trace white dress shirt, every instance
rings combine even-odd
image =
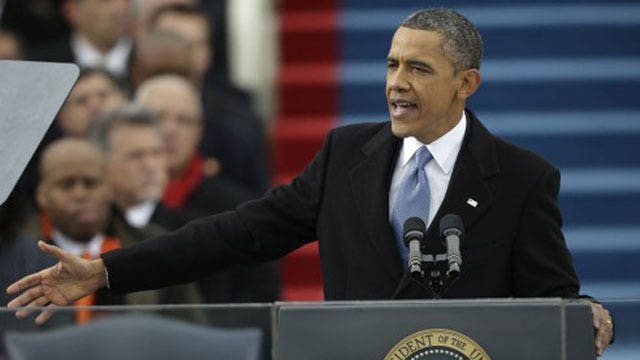
[[[86,251],[92,259],[98,258],[101,253],[102,246],[104,241],[104,234],[96,234],[89,242],[85,243],[76,241],[71,239],[57,230],[54,229],[52,235],[52,239],[55,245],[70,253],[77,256],[81,256]]]
[[[428,162],[425,168],[430,190],[429,216],[426,226],[430,225],[444,199],[450,180],[453,169],[459,153],[466,130],[467,119],[463,110],[462,117],[456,126],[439,138],[428,144],[423,144],[414,137],[404,138],[400,152],[396,164],[392,179],[389,195],[389,216],[390,220],[397,199],[400,185],[410,167],[408,165],[416,151],[422,146],[426,146],[434,158]]]
[[[119,78],[123,78],[127,75],[129,56],[133,46],[132,40],[126,37],[120,38],[113,48],[104,54],[91,44],[86,38],[79,34],[74,34],[71,38],[71,47],[77,63],[81,68],[94,67],[102,68]]]
[[[157,201],[153,200],[149,200],[130,208],[126,211],[125,216],[127,223],[137,228],[143,228],[148,225],[157,205]]]

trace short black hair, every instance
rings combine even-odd
[[[438,8],[420,10],[408,16],[399,26],[420,30],[435,31],[443,37],[442,47],[444,54],[450,58],[456,71],[467,69],[480,69],[480,65],[483,52],[483,47],[481,35],[475,25],[464,16],[450,9]]]

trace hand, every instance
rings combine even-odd
[[[16,317],[23,318],[33,311],[29,307],[47,306],[47,308],[38,315],[35,322],[39,325],[47,321],[53,314],[52,305],[67,305],[77,300],[92,293],[106,285],[105,268],[101,259],[95,260],[85,260],[69,253],[55,246],[39,241],[38,245],[41,250],[57,258],[59,262],[55,265],[33,274],[26,276],[9,286],[6,291],[10,294],[22,293],[8,304],[8,308],[21,307],[27,307],[16,311]]]
[[[601,304],[590,302],[593,315],[593,325],[596,330],[595,344],[597,356],[601,356],[606,348],[610,343],[613,337],[613,325],[612,318],[608,310],[605,309]]]

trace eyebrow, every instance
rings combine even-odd
[[[417,66],[429,69],[429,70],[433,70],[433,68],[427,63],[423,61],[417,60],[408,60],[407,63],[412,66]]]
[[[433,71],[433,67],[431,66],[427,63],[423,61],[419,60],[407,60],[406,63],[411,66],[417,66],[425,68],[431,71]],[[386,61],[388,62],[386,63],[393,62],[391,63],[396,63],[400,62],[394,57],[390,56],[388,56]]]

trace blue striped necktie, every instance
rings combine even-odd
[[[410,166],[400,184],[392,214],[392,225],[396,235],[397,245],[404,264],[407,260],[408,250],[403,241],[403,226],[405,221],[412,217],[418,217],[428,224],[430,199],[430,193],[429,184],[425,170],[425,166],[433,158],[426,146],[422,146],[414,154]]]

